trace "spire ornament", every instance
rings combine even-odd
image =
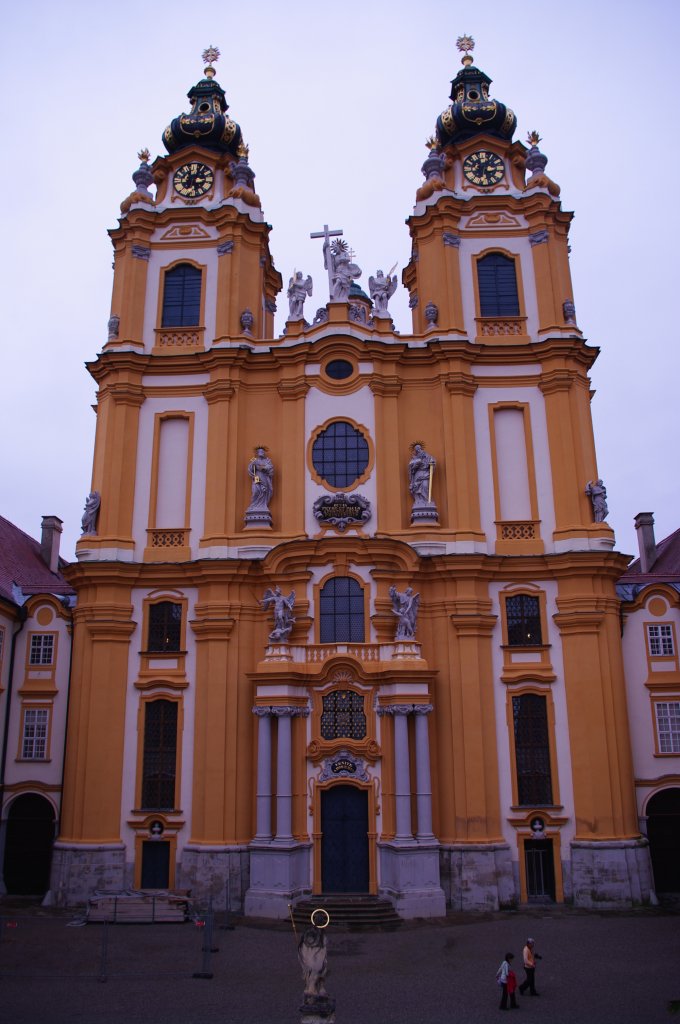
[[[474,49],[475,43],[474,38],[466,34],[464,34],[456,39],[456,46],[459,51],[464,53],[461,63],[466,67],[472,64],[473,60],[469,53]]]
[[[210,46],[202,52],[202,61],[207,65],[204,70],[205,77],[209,78],[213,78],[216,72],[212,65],[217,62],[221,54],[219,48],[214,46]]]

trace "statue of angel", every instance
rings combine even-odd
[[[330,299],[334,302],[347,302],[352,281],[360,277],[362,273],[361,268],[351,261],[348,243],[342,239],[335,239],[332,243],[326,239],[323,246],[324,266],[329,271],[330,289]]]
[[[398,282],[396,275],[392,275],[396,265],[396,263],[387,274],[386,278],[382,270],[378,270],[376,276],[369,277],[369,288],[370,296],[374,304],[376,316],[384,316],[388,315],[388,302],[396,290]]]
[[[602,480],[598,478],[597,480],[588,482],[585,491],[586,495],[590,498],[592,506],[594,520],[596,523],[603,522],[608,515],[607,494],[606,488]]]
[[[295,591],[293,590],[287,598],[283,595],[278,584],[274,589],[268,588],[261,602],[262,608],[266,610],[273,605],[274,619],[274,629],[269,635],[269,642],[274,643],[287,643],[292,627],[296,620],[292,613],[295,600]]]
[[[392,610],[394,615],[398,617],[398,622],[395,637],[396,641],[407,640],[413,640],[415,636],[416,624],[420,601],[420,595],[413,592],[412,588],[408,587],[403,593],[398,592],[393,584],[389,589],[389,594],[392,601]]]
[[[289,279],[289,286],[287,291],[287,295],[289,302],[289,320],[298,320],[303,318],[303,308],[306,297],[312,295],[312,287],[313,283],[310,274],[304,280],[302,271],[295,271],[293,276]]]

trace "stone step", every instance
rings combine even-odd
[[[314,910],[323,908],[330,915],[330,924],[353,929],[372,930],[394,930],[403,923],[389,899],[363,894],[347,894],[323,894],[299,900],[293,908],[293,918],[298,929],[306,927],[310,924],[311,915]]]

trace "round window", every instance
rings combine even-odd
[[[369,462],[369,445],[363,434],[350,423],[343,421],[335,421],[318,434],[312,446],[312,463],[318,475],[332,487],[340,488],[350,486],[365,472]]]
[[[325,371],[326,375],[335,380],[343,380],[351,376],[354,371],[352,364],[348,361],[344,359],[335,359],[328,362],[325,367]]]

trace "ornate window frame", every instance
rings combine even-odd
[[[313,480],[325,490],[334,493],[351,492],[366,482],[372,474],[375,462],[375,448],[369,428],[348,416],[333,416],[314,428],[310,434],[307,446],[306,457],[308,470]],[[337,486],[333,485],[319,474],[314,466],[312,454],[314,445],[319,436],[334,423],[346,423],[362,435],[368,446],[368,462],[364,472],[352,482],[348,484]]]
[[[542,682],[552,682],[556,678],[550,658],[551,645],[549,639],[546,592],[536,585],[528,583],[510,585],[500,590],[498,595],[502,636],[503,667],[501,679],[504,683],[516,683],[529,677]],[[542,644],[521,646],[509,644],[507,619],[506,598],[524,595],[538,598],[540,613]]]

